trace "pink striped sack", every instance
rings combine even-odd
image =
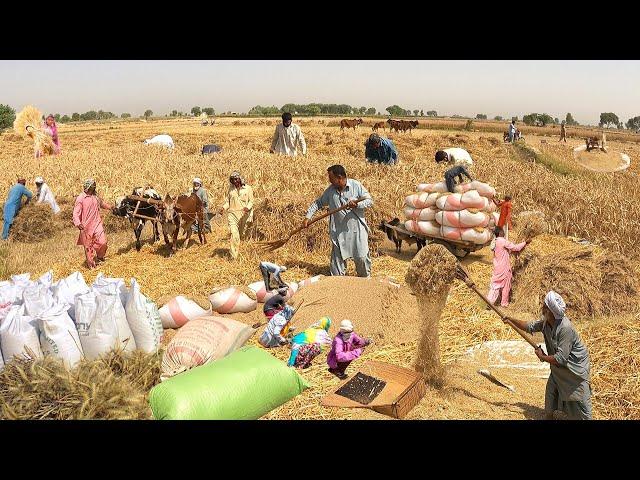
[[[256,330],[245,324],[234,320],[215,316],[204,316],[189,322],[181,328],[168,344],[162,358],[161,371],[161,380],[165,380],[187,370],[224,357],[244,345],[255,332]]]
[[[438,209],[432,205],[431,207],[419,209],[410,207],[405,207],[404,212],[406,220],[427,221],[435,220]]]
[[[417,193],[410,195],[405,198],[405,206],[420,209],[430,207],[436,205],[436,200],[438,199],[439,193]]]
[[[237,313],[238,312],[247,313],[256,309],[257,305],[257,300],[253,300],[245,293],[235,287],[231,287],[223,289],[214,290],[209,297],[214,311],[221,314]]]
[[[163,328],[180,328],[188,322],[194,319],[202,316],[212,314],[212,309],[206,310],[201,307],[195,302],[183,296],[177,296],[159,309],[159,313]]]
[[[302,288],[315,283],[319,282],[324,275],[317,275],[301,281],[298,284],[298,290],[302,289]]]
[[[436,221],[443,226],[463,228],[484,227],[488,226],[491,216],[484,212],[471,212],[466,209],[458,211],[438,211],[435,216]]]

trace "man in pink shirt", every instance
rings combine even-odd
[[[77,244],[84,247],[88,268],[96,268],[96,260],[100,262],[104,261],[107,248],[107,242],[102,219],[100,215],[100,208],[107,209],[112,209],[112,206],[103,202],[101,198],[96,195],[96,182],[92,179],[86,179],[83,185],[84,192],[79,195],[75,202],[73,213],[73,223],[80,230]]]
[[[530,242],[530,239],[517,244],[512,243],[505,239],[504,235],[504,231],[501,227],[496,227],[496,241],[494,253],[493,266],[494,266],[491,280],[489,292],[487,296],[489,301],[494,305],[501,291],[501,306],[506,308],[509,304],[509,297],[511,288],[512,274],[510,256],[510,252],[518,252],[525,248]]]

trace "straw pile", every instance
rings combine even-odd
[[[72,371],[67,371],[60,360],[50,357],[35,360],[29,359],[16,359],[8,364],[0,374],[0,419],[151,419],[147,396],[148,392],[159,380],[160,354],[148,354],[138,351],[128,354],[114,351],[97,360],[90,361],[83,359]]]
[[[34,140],[34,146],[35,150],[50,154],[54,154],[54,146],[52,138],[41,131],[42,113],[33,106],[29,105],[17,114],[13,124],[14,130],[17,134]]]
[[[21,209],[15,218],[10,231],[10,235],[13,240],[26,243],[36,243],[51,238],[58,230],[56,220],[49,204],[45,203],[30,203]]]
[[[522,212],[518,217],[519,219],[517,227],[518,234],[517,239],[518,237],[517,244],[528,239],[532,239],[537,236],[548,232],[549,228],[542,212]]]
[[[517,258],[514,267],[513,293],[515,300],[514,308],[538,315],[544,297],[549,290],[554,290],[561,294],[566,302],[568,315],[580,318],[631,312],[638,310],[638,293],[640,289],[640,281],[632,263],[623,256],[614,252],[605,252],[593,247],[587,247],[567,242],[563,248],[549,253],[537,253],[536,249],[526,249]],[[536,239],[531,243],[544,243],[546,235]]]
[[[107,234],[112,233],[116,233],[127,229],[131,229],[131,224],[129,220],[125,217],[120,217],[109,212],[102,214],[104,229]]]
[[[443,245],[432,244],[423,248],[412,260],[406,275],[406,281],[416,295],[422,322],[422,328],[416,356],[416,370],[422,372],[427,382],[439,388],[444,384],[444,369],[440,360],[438,324],[448,296],[449,290],[455,277],[456,261],[454,257]]]

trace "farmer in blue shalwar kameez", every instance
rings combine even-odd
[[[349,207],[330,216],[329,227],[329,232],[332,244],[330,267],[331,276],[346,275],[346,259],[353,259],[359,277],[369,277],[371,272],[371,259],[369,254],[368,239],[369,229],[365,220],[365,209],[374,205],[369,193],[361,183],[355,180],[347,178],[346,171],[342,165],[334,165],[328,168],[328,177],[331,184],[316,201],[310,205],[303,223],[303,228],[307,228],[309,221],[318,210],[327,207],[332,210],[349,204]],[[367,198],[359,203],[355,201],[362,198]]]
[[[377,134],[373,132],[365,144],[365,157],[368,162],[373,163],[379,163],[391,165],[396,164],[398,156],[396,147],[394,145],[391,140],[381,137]]]
[[[27,197],[25,205],[28,204],[32,197],[32,193],[25,187],[26,183],[26,179],[20,178],[14,186],[9,190],[7,198],[5,202],[3,213],[4,222],[2,235],[2,239],[5,240],[8,238],[10,228],[15,216],[21,207],[21,200],[23,195]]]

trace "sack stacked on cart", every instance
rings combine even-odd
[[[498,219],[498,215],[495,211],[496,207],[492,199],[495,195],[495,189],[487,184],[476,180],[471,182],[461,184],[456,186],[453,193],[448,192],[444,182],[419,184],[417,188],[418,192],[407,197],[405,201],[405,228],[410,231],[425,235],[449,240],[471,242],[477,244],[484,244],[491,240],[493,229]]]

